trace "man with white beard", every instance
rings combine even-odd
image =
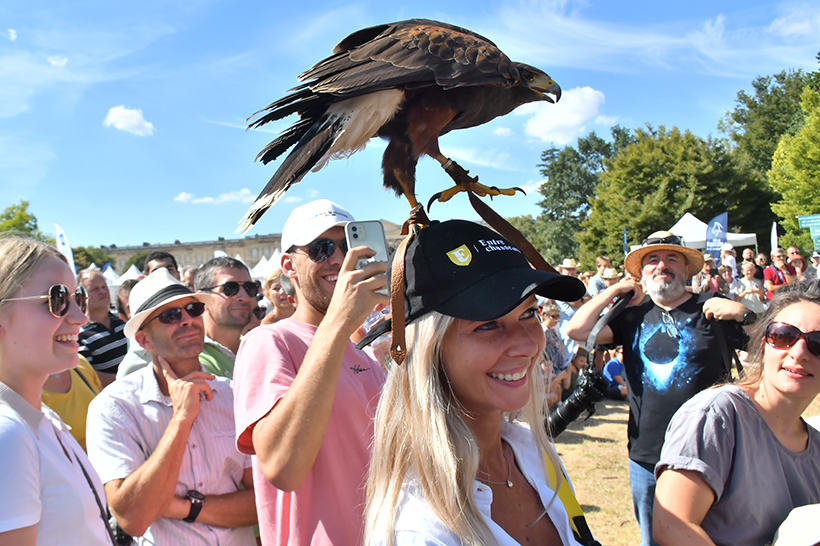
[[[630,480],[636,517],[641,529],[641,545],[652,545],[652,512],[655,485],[654,466],[658,462],[666,428],[675,411],[693,395],[725,378],[731,363],[732,350],[743,348],[747,339],[743,327],[754,322],[756,316],[743,305],[712,292],[698,296],[687,292],[685,281],[704,266],[701,252],[683,246],[680,238],[668,232],[662,231],[651,234],[641,246],[628,254],[625,260],[625,268],[632,276],[608,288],[579,309],[568,325],[568,334],[575,340],[585,342],[601,312],[613,298],[635,292],[630,304],[597,334],[596,344],[622,345],[630,411],[628,430]]]

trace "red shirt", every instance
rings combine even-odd
[[[784,273],[776,268],[771,264],[764,269],[764,285],[767,280],[772,282],[773,285],[787,285]],[[794,267],[788,264],[785,264],[787,275],[796,276],[796,271]],[[767,299],[771,300],[773,297],[773,293],[767,289],[766,294]]]

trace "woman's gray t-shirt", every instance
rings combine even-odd
[[[809,436],[807,449],[799,453],[792,452],[780,443],[746,393],[737,386],[727,385],[698,393],[677,411],[667,430],[660,460],[654,469],[656,477],[667,469],[696,471],[715,492],[715,501],[700,524],[717,546],[759,546],[770,543],[778,527],[793,508],[820,502],[820,432],[807,425]]]

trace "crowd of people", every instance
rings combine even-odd
[[[14,236],[0,237],[0,462],[0,545],[68,544],[463,545],[545,544],[594,546],[596,542],[545,425],[547,413],[573,393],[581,375],[597,368],[610,384],[605,396],[629,405],[629,478],[642,544],[770,544],[784,521],[800,518],[807,507],[820,504],[820,433],[799,417],[820,391],[820,253],[809,264],[794,247],[761,256],[746,248],[741,264],[728,244],[718,259],[689,248],[669,232],[656,232],[626,256],[623,274],[603,255],[586,275],[572,258],[564,260],[556,273],[534,270],[516,246],[486,227],[466,221],[437,222],[412,233],[391,263],[366,261],[374,252],[366,247],[348,248],[343,226],[354,218],[338,204],[322,199],[293,209],[282,230],[282,266],[260,284],[240,260],[224,257],[181,270],[171,253],[157,252],[146,257],[143,278],[120,285],[113,300],[100,271],[86,270],[75,276],[62,255],[43,243]],[[387,336],[391,338],[388,359],[372,347]],[[383,295],[387,283],[404,294]]]

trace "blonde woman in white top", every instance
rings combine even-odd
[[[113,538],[103,517],[105,497],[102,485],[84,452],[57,415],[41,403],[41,390],[48,377],[75,367],[79,364],[77,337],[81,326],[87,321],[84,312],[87,296],[83,288],[77,289],[73,273],[57,250],[42,243],[16,236],[0,240],[0,447],[0,533],[0,545],[28,546],[53,544],[87,546],[112,544]]]
[[[545,393],[542,376],[537,369],[546,343],[537,314],[536,294],[555,299],[578,300],[585,292],[583,284],[575,278],[533,270],[518,250],[492,230],[469,222],[451,221],[425,227],[408,246],[404,265],[405,279],[406,360],[391,366],[376,415],[374,447],[367,485],[366,545],[507,545],[528,544],[576,546],[567,513],[545,475],[545,456],[554,469],[563,468],[544,431]],[[372,329],[363,344],[390,328]]]

